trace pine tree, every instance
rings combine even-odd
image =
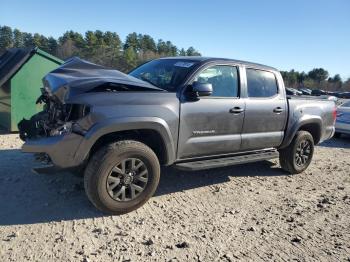
[[[189,56],[200,56],[201,54],[191,46],[192,47],[189,47],[186,51],[186,55]]]
[[[184,48],[181,48],[179,52],[179,55],[182,56],[186,56],[186,52]]]
[[[126,50],[130,47],[132,47],[136,53],[137,51],[138,53],[140,45],[137,33],[133,32],[133,33],[128,34],[126,38],[124,46],[124,50]]]
[[[3,26],[1,27],[0,28],[0,53],[2,53],[7,49],[13,47],[13,33],[11,28],[7,26]]]
[[[19,48],[23,47],[25,46],[24,37],[24,36],[20,30],[16,29],[14,29],[13,32],[13,46]]]
[[[129,70],[134,67],[136,67],[137,63],[137,55],[133,47],[132,48],[131,46],[127,48],[124,53],[124,58],[128,68],[126,69]]]

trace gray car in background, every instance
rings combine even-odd
[[[341,105],[337,108],[337,117],[335,127],[336,128],[335,133],[335,137],[339,137],[338,138],[343,134],[345,134],[350,135],[350,101],[347,101]]]
[[[23,151],[35,153],[38,160],[45,165],[34,169],[41,173],[64,169],[79,170],[84,176],[85,190],[89,199],[97,208],[108,213],[119,214],[129,212],[143,205],[154,193],[159,183],[161,166],[172,166],[184,170],[199,170],[278,158],[283,169],[292,174],[303,172],[311,163],[315,145],[333,136],[336,111],[334,102],[300,97],[287,97],[281,74],[274,68],[264,65],[230,59],[197,57],[174,57],[154,60],[144,64],[127,74],[76,58],[71,59],[45,76],[41,95],[36,102],[44,104],[44,110],[28,120],[24,120],[19,123],[20,137],[24,140]]]

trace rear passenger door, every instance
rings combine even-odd
[[[287,115],[287,107],[283,84],[279,81],[275,72],[262,70],[253,68],[246,68],[246,100],[245,117],[242,132],[242,142],[241,151],[253,150],[274,147],[278,147],[281,143],[283,138]]]

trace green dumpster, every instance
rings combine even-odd
[[[46,74],[59,66],[63,61],[37,48],[25,49],[27,48],[14,48],[12,49],[8,49],[0,58],[0,126],[9,131],[18,131],[17,126],[18,122],[25,118],[29,118],[34,114],[42,110],[41,105],[36,105],[36,100],[40,95],[40,89],[42,86],[42,79]]]

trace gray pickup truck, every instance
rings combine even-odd
[[[34,153],[42,165],[34,170],[41,173],[64,169],[80,170],[84,175],[85,190],[92,203],[102,211],[114,214],[126,213],[140,207],[154,194],[159,182],[161,165],[172,165],[183,170],[199,170],[270,159],[279,157],[281,168],[292,174],[304,171],[310,163],[314,152],[314,145],[333,136],[336,111],[334,102],[287,97],[282,77],[276,69],[263,65],[228,59],[197,57],[175,57],[154,60],[139,66],[127,75],[74,57],[44,77],[42,93],[37,102],[45,104],[43,111],[19,123],[20,137],[24,140],[23,151]]]

